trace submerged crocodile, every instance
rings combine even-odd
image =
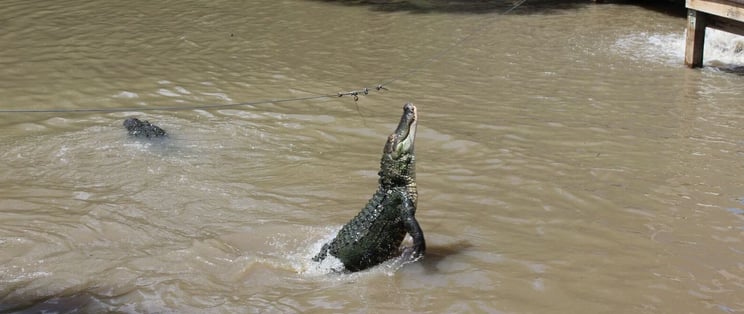
[[[130,135],[137,137],[145,137],[149,138],[154,137],[163,137],[167,135],[165,131],[159,127],[150,123],[148,120],[142,121],[136,118],[127,118],[123,123],[123,125],[127,130]]]
[[[325,244],[313,259],[315,261],[322,261],[330,254],[340,260],[346,269],[353,272],[363,270],[381,263],[398,254],[400,246],[406,234],[410,234],[413,240],[412,251],[407,251],[414,258],[422,257],[425,252],[425,241],[423,233],[415,217],[417,202],[417,190],[415,178],[415,165],[414,144],[417,122],[417,112],[414,104],[408,103],[403,106],[403,114],[396,129],[388,138],[383,150],[377,190],[360,213],[344,225],[332,241]]]

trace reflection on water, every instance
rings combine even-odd
[[[4,31],[0,33],[0,101],[4,109],[143,108],[126,112],[0,113],[0,312],[308,312],[441,312],[618,313],[734,312],[743,310],[744,188],[740,174],[742,150],[741,76],[715,69],[741,66],[738,37],[709,31],[705,70],[688,70],[682,65],[684,18],[630,5],[599,5],[582,2],[528,1],[510,15],[500,15],[513,1],[477,3],[470,7],[436,1],[409,1],[396,7],[364,2],[347,5],[331,1],[172,1],[105,4],[71,1],[9,1],[0,13]],[[371,270],[349,275],[334,274],[309,259],[363,206],[375,188],[380,151],[386,135],[395,127],[402,103],[415,102],[420,116],[417,138],[419,205],[417,216],[427,238],[427,257],[410,265],[395,259]],[[148,109],[301,97],[351,90],[401,76],[385,90],[355,100],[345,97],[181,111]],[[128,116],[148,120],[169,131],[164,141],[129,138],[121,124]],[[477,33],[450,51],[448,46],[473,33]],[[426,62],[445,50],[445,57]]]

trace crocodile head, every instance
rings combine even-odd
[[[416,132],[417,120],[417,114],[416,107],[410,103],[406,103],[403,108],[403,113],[396,129],[388,138],[384,147],[380,173],[381,184],[390,185],[406,185],[415,181],[415,169],[414,144]]]
[[[406,103],[403,108],[403,114],[396,130],[389,136],[384,149],[384,154],[389,154],[392,159],[400,159],[410,154],[413,154],[417,120],[417,116],[416,107],[410,103]]]

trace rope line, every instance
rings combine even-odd
[[[442,49],[432,56],[399,75],[392,77],[382,83],[377,84],[372,87],[364,87],[360,89],[344,92],[339,92],[332,94],[321,94],[313,96],[290,98],[274,99],[270,99],[247,102],[223,104],[210,104],[187,106],[141,107],[117,108],[91,108],[69,109],[0,109],[0,113],[106,113],[136,111],[177,111],[196,110],[217,109],[252,105],[271,104],[329,98],[335,97],[352,96],[355,102],[359,100],[359,95],[367,96],[372,89],[378,91],[388,90],[387,86],[392,84],[397,81],[404,79],[420,71],[449,54],[455,49],[474,36],[481,33],[489,26],[494,23],[495,19],[491,19],[488,15],[476,28],[465,36],[457,40],[448,46]],[[511,5],[507,10],[503,11],[500,15],[506,15],[510,13],[528,0],[518,0]]]

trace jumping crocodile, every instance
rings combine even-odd
[[[165,131],[159,127],[150,123],[148,120],[142,121],[136,118],[127,118],[123,123],[123,125],[127,130],[130,135],[137,137],[145,137],[149,138],[154,137],[163,137],[167,135]]]
[[[424,255],[426,247],[423,233],[415,217],[417,202],[417,188],[415,178],[415,163],[414,144],[418,117],[416,107],[408,102],[403,108],[403,113],[397,128],[388,138],[384,146],[379,174],[378,188],[366,205],[354,218],[344,225],[333,240],[323,245],[320,252],[312,259],[317,262],[324,260],[329,254],[339,259],[347,270],[355,272],[377,265],[399,254],[399,248],[406,234],[410,234],[413,240],[413,247],[406,250],[414,259]]]

